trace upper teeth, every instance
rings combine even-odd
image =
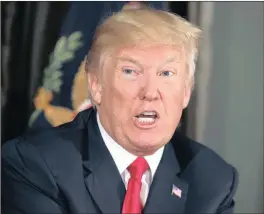
[[[145,111],[146,112],[142,112],[141,114],[149,116],[150,115],[156,115],[156,113],[155,112],[151,112]]]

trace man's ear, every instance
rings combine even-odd
[[[90,94],[92,97],[93,102],[97,105],[100,105],[101,101],[101,91],[102,89],[99,77],[98,76],[95,72],[89,72],[87,73],[88,83],[88,89],[90,92]]]

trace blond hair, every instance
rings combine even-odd
[[[188,71],[190,77],[193,77],[195,72],[195,67],[201,30],[184,19],[170,12],[148,8],[142,8],[138,9],[122,10],[114,14],[106,19],[97,29],[89,52],[87,56],[86,65],[86,71],[90,72],[92,70],[100,70],[105,56],[118,47],[122,47],[128,45],[144,45],[144,46],[156,44],[173,45],[181,45],[183,48],[186,55]]]

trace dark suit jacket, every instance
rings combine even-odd
[[[29,214],[46,213],[69,213],[73,214],[98,213],[121,213],[125,192],[125,188],[116,166],[101,137],[96,121],[95,110],[89,109],[79,114],[73,122],[54,128],[45,131],[30,133],[6,143],[2,148],[2,210],[4,214],[25,213]],[[234,205],[233,197],[237,184],[237,171],[222,159],[210,149],[179,134],[175,133],[170,143],[165,146],[164,153],[151,186],[148,199],[144,209],[144,213],[232,213]],[[171,194],[173,184],[183,191],[181,198]]]

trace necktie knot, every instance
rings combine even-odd
[[[149,168],[149,166],[146,160],[142,157],[138,157],[128,168],[129,173],[130,171],[131,178],[133,178],[141,180],[141,179],[143,175]]]

